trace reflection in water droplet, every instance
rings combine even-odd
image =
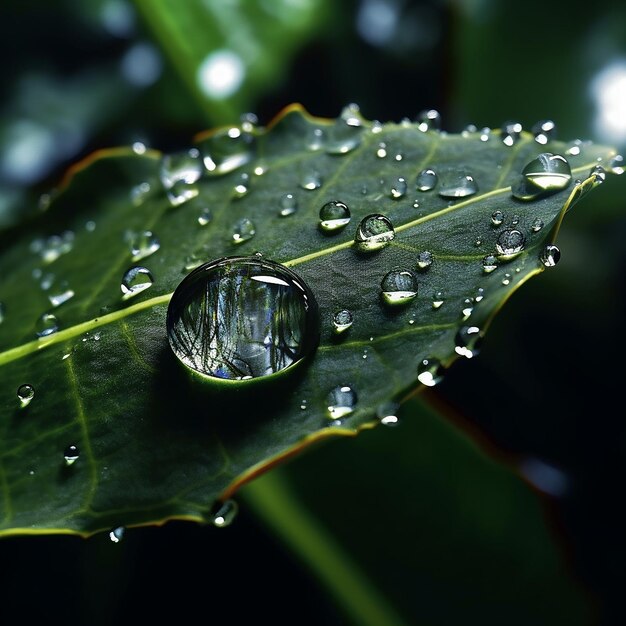
[[[421,360],[418,364],[417,371],[418,372],[417,379],[423,384],[431,387],[436,385],[442,380],[443,374],[443,367],[438,359],[432,357]]]
[[[140,266],[133,266],[124,273],[120,286],[122,293],[122,299],[125,300],[135,296],[152,286],[154,280],[151,273],[147,268]]]
[[[503,143],[509,147],[514,145],[519,140],[522,130],[522,125],[518,122],[510,121],[504,123],[501,129],[501,138]]]
[[[52,334],[58,331],[59,327],[59,320],[54,314],[50,313],[45,313],[37,320],[36,331],[36,335],[41,338]]]
[[[498,210],[494,211],[491,217],[491,221],[494,226],[499,226],[503,223],[504,219],[504,214],[501,210]]]
[[[68,445],[64,452],[64,460],[66,466],[70,466],[74,464],[78,460],[80,453],[78,447],[75,445]]]
[[[146,230],[141,232],[131,234],[129,244],[133,262],[134,261],[138,261],[151,255],[160,248],[160,243],[157,237],[150,231]]]
[[[351,216],[348,206],[342,202],[338,201],[331,201],[322,206],[319,213],[319,224],[321,229],[327,232],[335,232],[344,227],[350,222]]]
[[[416,181],[416,186],[417,190],[423,192],[431,190],[436,186],[438,179],[438,174],[432,169],[428,168],[421,171],[418,175]]]
[[[256,233],[256,228],[253,222],[247,218],[242,218],[234,225],[232,237],[233,243],[240,244],[252,239]]]
[[[167,327],[170,346],[179,360],[189,368],[206,377],[221,379],[240,380],[271,375],[298,363],[315,349],[319,336],[319,314],[313,295],[304,282],[294,273],[281,265],[254,256],[224,258],[200,266],[185,278],[174,293],[167,312]]]
[[[418,127],[420,131],[425,132],[432,130],[441,130],[441,117],[438,111],[432,109],[428,110],[421,111],[417,117]]]
[[[109,534],[109,538],[111,542],[115,543],[119,543],[124,538],[125,528],[122,526],[110,530]]]
[[[338,334],[342,333],[347,330],[352,326],[354,317],[352,312],[346,309],[342,309],[334,313],[333,318],[333,322],[334,332]]]
[[[541,120],[534,125],[531,130],[537,143],[544,145],[548,143],[548,141],[556,139],[556,126],[554,122],[550,120]]]
[[[568,162],[563,156],[550,153],[542,153],[526,165],[522,171],[522,175],[512,187],[512,195],[516,198],[522,200],[531,200],[554,193],[566,188],[571,183],[571,170]]]
[[[498,259],[493,255],[487,255],[482,259],[483,271],[486,273],[490,273],[494,271],[498,267],[499,263]]]
[[[17,390],[17,397],[21,408],[28,406],[34,397],[35,393],[35,390],[33,386],[29,384],[22,384]]]
[[[293,193],[286,193],[281,197],[280,204],[280,209],[279,214],[282,218],[293,214],[297,211],[298,205],[297,201]]]
[[[538,232],[543,228],[544,224],[543,220],[540,218],[535,218],[535,219],[532,224],[531,227],[532,232]]]
[[[305,173],[302,177],[299,184],[303,189],[310,190],[314,190],[319,189],[322,185],[322,179],[319,173],[315,171]]]
[[[199,226],[205,226],[211,222],[212,218],[212,213],[208,207],[202,207],[199,212],[197,219]]]
[[[220,528],[229,526],[234,520],[238,512],[238,505],[234,500],[230,499],[223,502],[216,503],[211,512],[211,523],[216,527]]]
[[[386,216],[379,214],[373,214],[365,217],[360,223],[355,234],[355,243],[358,250],[367,252],[381,249],[387,246],[395,237],[395,231],[391,222]]]
[[[458,331],[455,338],[455,352],[459,355],[469,359],[475,356],[479,353],[480,345],[482,338],[482,334],[480,330],[477,326],[463,326]]]
[[[406,195],[407,189],[407,184],[405,179],[399,176],[392,185],[389,193],[391,198],[397,200],[402,198]]]
[[[399,407],[398,403],[394,402],[384,402],[377,407],[376,412],[376,416],[381,424],[387,426],[397,426],[399,422],[398,416],[397,415]]]
[[[432,265],[434,260],[431,252],[426,250],[419,253],[417,259],[417,266],[420,270],[424,271],[429,269]]]
[[[438,191],[439,197],[455,199],[468,197],[477,193],[478,187],[474,179],[469,173],[458,170],[449,170],[440,173],[441,182]]]
[[[561,252],[557,246],[553,244],[550,244],[545,246],[540,255],[540,260],[542,264],[546,267],[554,267],[559,261],[561,256]]]
[[[390,305],[398,305],[405,304],[413,300],[417,295],[418,284],[415,276],[410,270],[400,270],[396,269],[389,272],[385,275],[381,282],[382,297],[385,302]]]
[[[525,238],[522,232],[516,229],[507,229],[501,232],[496,243],[496,248],[499,255],[506,257],[510,257],[519,253],[523,250],[525,243]]]
[[[330,419],[336,420],[349,415],[354,411],[357,403],[357,395],[350,385],[341,385],[330,391],[327,398],[327,411]]]

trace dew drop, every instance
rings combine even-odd
[[[605,182],[606,178],[606,171],[603,167],[599,165],[595,165],[591,170],[589,176],[593,179],[593,183],[594,187],[595,187]]]
[[[230,499],[222,502],[217,502],[211,511],[211,522],[213,526],[221,528],[229,526],[234,520],[238,512],[238,505],[234,500]]]
[[[354,411],[357,403],[357,395],[350,385],[340,385],[331,390],[327,397],[327,410],[329,418],[335,420],[340,419],[349,415]]]
[[[355,235],[355,243],[358,250],[368,252],[378,250],[387,246],[395,237],[395,231],[392,223],[386,216],[379,214],[372,214],[367,216],[360,222]]]
[[[501,129],[501,138],[503,143],[509,147],[514,145],[519,139],[521,135],[522,129],[522,125],[518,122],[513,121],[509,121],[504,123]]]
[[[203,163],[208,176],[219,176],[234,171],[252,160],[256,153],[256,139],[254,133],[239,127],[232,127],[228,129],[221,130],[211,135],[199,143]]]
[[[475,356],[479,353],[480,346],[482,339],[482,333],[477,326],[463,326],[458,331],[455,338],[455,352],[459,355],[469,359]]]
[[[474,302],[478,303],[482,301],[484,297],[484,288],[480,287],[477,290],[476,295],[474,298]]]
[[[305,143],[307,148],[312,151],[316,151],[321,149],[323,147],[325,139],[324,131],[320,128],[310,128],[307,132]]]
[[[161,163],[160,176],[161,181],[165,189],[172,189],[176,183],[181,182],[187,185],[192,185],[198,181],[202,173],[202,165],[197,148],[187,151],[163,156]]]
[[[332,201],[323,205],[319,213],[319,225],[322,230],[326,232],[335,232],[345,227],[350,222],[351,216],[348,206],[342,202],[338,201]]]
[[[319,173],[315,171],[306,173],[302,176],[299,185],[304,189],[312,191],[318,189],[322,186],[322,179]]]
[[[280,208],[279,215],[282,217],[293,215],[297,210],[298,204],[294,194],[290,193],[286,193],[281,197],[280,204]]]
[[[64,460],[66,466],[70,466],[74,464],[78,460],[80,453],[78,447],[75,445],[70,445],[65,448],[64,454]]]
[[[500,233],[496,243],[496,248],[499,256],[510,257],[520,253],[523,249],[525,244],[525,238],[522,232],[516,229],[506,229]]]
[[[347,106],[339,118],[333,126],[327,129],[326,138],[324,145],[325,150],[327,154],[338,155],[345,155],[357,148],[361,142],[364,128],[361,122],[358,111],[358,107],[350,112]]]
[[[512,195],[516,198],[522,200],[531,200],[560,191],[568,186],[572,180],[570,166],[566,159],[561,155],[549,153],[542,153],[526,165],[522,171],[522,175],[512,187]]]
[[[624,173],[624,159],[622,155],[616,154],[610,161],[606,169],[608,172],[616,175],[620,175]]]
[[[49,293],[48,296],[51,305],[55,308],[63,304],[69,300],[74,297],[75,293],[72,289],[66,288],[59,291],[55,291],[54,293]]]
[[[496,227],[501,225],[503,223],[504,219],[504,214],[501,210],[497,210],[492,213],[491,219],[492,225],[496,226]]]
[[[418,175],[416,181],[416,186],[417,190],[423,192],[428,191],[434,189],[438,181],[438,174],[432,169],[428,168],[421,171]]]
[[[502,285],[507,286],[510,284],[512,276],[508,273],[505,273],[502,279]]]
[[[129,242],[130,250],[133,261],[137,261],[145,258],[151,255],[160,248],[160,243],[157,237],[149,230],[131,234]]]
[[[559,261],[561,256],[561,252],[557,246],[553,244],[550,244],[545,246],[540,255],[540,260],[542,264],[546,267],[552,267],[556,266]]]
[[[535,232],[539,232],[544,226],[544,221],[540,218],[536,218],[531,225],[531,231],[537,233]]]
[[[111,542],[115,543],[119,543],[123,539],[125,532],[125,527],[121,526],[113,529],[109,532],[109,538]]]
[[[126,300],[137,295],[152,286],[154,280],[152,274],[147,268],[140,266],[133,266],[126,271],[123,276],[120,285],[123,300]]]
[[[197,219],[199,225],[204,226],[208,225],[212,219],[212,215],[211,211],[208,207],[204,207],[200,209]]]
[[[384,402],[377,407],[376,412],[376,417],[382,425],[389,426],[397,426],[399,422],[397,414],[399,409],[399,404],[395,402]]]
[[[183,181],[176,181],[171,188],[167,190],[167,197],[173,207],[179,206],[198,196],[199,192],[197,185],[193,184],[189,184]]]
[[[206,378],[238,380],[267,376],[298,364],[315,349],[319,338],[319,315],[316,302],[309,288],[295,273],[283,266],[256,256],[223,258],[198,267],[181,282],[170,301],[167,316],[167,329],[170,346],[178,359],[189,368]]]
[[[491,130],[489,127],[485,127],[480,130],[480,136],[479,138],[481,142],[486,142],[490,140],[491,136]]]
[[[233,191],[232,195],[234,199],[239,199],[247,195],[249,191],[250,176],[246,173],[242,173],[238,178],[236,183],[233,187]]]
[[[17,392],[17,397],[21,408],[28,406],[33,399],[35,394],[35,390],[33,386],[29,384],[23,384],[18,387]]]
[[[417,259],[417,266],[419,270],[426,271],[432,266],[434,258],[432,253],[426,250],[419,253]]]
[[[59,327],[59,320],[53,313],[45,313],[38,319],[36,327],[36,335],[40,338],[48,336],[58,331]]]
[[[397,200],[401,199],[406,195],[407,189],[407,185],[406,180],[402,177],[398,177],[392,185],[389,193],[391,198]]]
[[[418,364],[417,371],[417,377],[419,382],[427,386],[432,387],[439,383],[442,379],[443,375],[443,368],[439,360],[432,357],[422,359]]]
[[[470,317],[473,311],[474,306],[474,302],[472,298],[466,298],[464,301],[462,310],[461,312],[462,320],[465,321]]]
[[[376,156],[381,159],[386,157],[387,155],[386,145],[384,142],[380,142],[378,146],[376,153]]]
[[[455,199],[468,197],[473,195],[478,192],[478,187],[473,177],[467,172],[456,170],[449,170],[441,173],[441,182],[438,191],[439,196],[446,198]]]
[[[438,291],[434,294],[432,302],[432,308],[435,310],[439,309],[443,304],[444,302],[443,292],[439,291]]]
[[[151,185],[147,182],[143,182],[131,188],[130,195],[130,199],[134,206],[139,206],[145,201],[149,194],[151,190]]]
[[[494,271],[498,267],[499,263],[498,259],[493,255],[486,255],[482,260],[482,264],[484,273],[490,273]]]
[[[439,112],[433,109],[421,111],[417,116],[418,128],[421,132],[426,132],[430,130],[441,130],[441,116]]]
[[[556,126],[554,122],[550,120],[541,120],[534,125],[531,130],[534,137],[535,141],[541,145],[547,144],[549,140],[554,140],[556,137]]]
[[[333,318],[333,326],[335,334],[340,334],[346,331],[352,326],[354,318],[353,314],[350,310],[342,309],[334,313]]]
[[[390,305],[400,305],[405,304],[411,301],[417,296],[418,284],[415,276],[412,271],[395,269],[387,273],[381,281],[381,288],[383,301]]]
[[[248,218],[242,218],[234,225],[232,237],[233,243],[240,244],[248,241],[252,239],[256,233],[256,228],[253,222]]]

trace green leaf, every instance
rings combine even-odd
[[[235,131],[219,130],[196,141],[208,169],[196,182],[201,159],[195,154],[164,158],[157,152],[108,151],[77,165],[65,180],[47,213],[2,237],[0,264],[0,299],[4,304],[4,320],[0,326],[0,449],[1,515],[3,532],[93,532],[114,526],[153,523],[172,518],[206,520],[217,497],[228,498],[241,484],[316,441],[332,436],[351,436],[376,424],[376,408],[417,388],[417,365],[427,358],[448,367],[457,356],[455,337],[464,325],[484,330],[495,312],[518,285],[545,268],[538,259],[546,244],[553,242],[565,210],[600,179],[589,170],[600,161],[608,166],[615,152],[592,144],[568,151],[573,176],[584,181],[529,203],[513,199],[510,191],[525,165],[541,152],[567,153],[568,145],[554,142],[541,147],[526,133],[510,148],[493,132],[485,142],[480,133],[448,134],[423,130],[411,123],[381,125],[364,121],[352,107],[337,121],[314,119],[291,106],[266,130],[245,125]],[[256,251],[294,270],[309,287],[320,305],[321,335],[318,350],[290,375],[223,386],[194,381],[169,348],[165,320],[170,296],[191,266],[229,255],[251,255]],[[352,241],[360,219],[372,213],[386,214],[396,227],[395,241],[376,252],[359,252]],[[418,298],[392,308],[381,299],[381,279],[394,267],[412,271],[418,276]],[[497,240],[514,224],[526,238],[523,251],[486,275],[482,257],[495,252]],[[474,176],[479,192],[457,201],[438,196],[448,167]],[[333,199],[349,205],[353,219],[346,228],[327,235],[317,226],[320,207]],[[124,301],[119,285],[127,268],[142,264],[155,276],[152,287]],[[353,411],[337,422],[329,419],[329,391],[348,384],[359,396]],[[133,263],[127,232],[151,231],[160,243],[159,249]],[[427,166],[441,173],[440,186],[426,192],[416,191],[416,175]],[[353,327],[339,335],[333,333],[332,315],[342,307],[354,312]],[[58,331],[36,338],[36,320],[46,311],[58,316]],[[235,225],[244,218],[254,221],[256,234],[244,243],[234,244]],[[23,383],[32,385],[36,396],[22,408],[15,393]],[[79,460],[67,467],[62,455],[69,444],[79,447]],[[283,195],[293,194],[297,211],[281,217]],[[430,269],[417,269],[418,253],[427,250],[434,256]],[[498,209],[506,215],[502,226],[494,226],[490,216]],[[76,294],[54,309],[50,296]],[[443,305],[433,308],[433,294],[443,291]],[[545,225],[535,233],[531,226],[539,218]]]

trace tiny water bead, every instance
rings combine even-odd
[[[333,326],[335,334],[340,334],[346,331],[352,326],[354,319],[353,313],[346,309],[342,309],[334,313],[333,318]]]
[[[125,271],[120,284],[123,300],[131,298],[151,287],[154,281],[152,274],[148,269],[142,266],[134,266]]]
[[[36,333],[37,337],[42,338],[50,335],[58,331],[59,327],[59,321],[57,317],[52,313],[46,312],[38,319],[36,326]]]
[[[616,175],[622,175],[624,172],[624,159],[622,155],[618,154],[612,157],[606,169],[609,172]]]
[[[56,308],[68,301],[74,297],[75,293],[72,289],[66,288],[62,288],[58,291],[48,294],[48,298],[52,307]]]
[[[561,155],[549,153],[543,153],[531,161],[523,168],[521,176],[512,187],[512,194],[515,198],[527,201],[555,193],[568,187],[572,179],[570,166],[567,160]]]
[[[411,301],[417,296],[418,284],[415,276],[410,270],[404,270],[396,269],[387,273],[381,281],[381,288],[383,301],[390,305],[400,305],[405,304]]]
[[[512,277],[510,273],[505,273],[501,281],[503,286],[507,286],[510,284]]]
[[[229,526],[233,522],[237,515],[238,511],[238,505],[236,501],[231,499],[221,502],[217,502],[211,510],[210,519],[213,526],[220,528]]]
[[[499,262],[497,258],[493,255],[486,255],[482,260],[482,264],[484,273],[490,273],[497,269]]]
[[[497,251],[500,256],[509,257],[513,256],[519,253],[523,250],[525,243],[525,237],[521,231],[516,229],[506,229],[500,233],[496,243],[496,247]]]
[[[322,230],[326,232],[335,232],[345,227],[350,222],[351,216],[350,210],[345,203],[338,201],[332,201],[323,205],[319,213],[319,225]]]
[[[78,460],[80,453],[78,447],[75,445],[68,445],[64,452],[64,460],[66,466],[70,466],[74,464]]]
[[[248,218],[243,218],[236,222],[233,229],[232,240],[234,244],[241,244],[253,238],[256,233],[256,228],[253,222]]]
[[[21,408],[28,406],[33,399],[35,395],[35,390],[33,386],[29,384],[23,384],[18,387],[17,392],[17,397]]]
[[[306,190],[313,191],[320,188],[322,185],[322,178],[320,174],[314,171],[304,173],[300,180],[300,187]]]
[[[432,357],[422,359],[418,364],[417,369],[417,377],[419,382],[430,387],[434,386],[442,380],[444,369],[439,360],[433,357]]]
[[[395,237],[395,231],[392,223],[386,216],[379,214],[373,214],[367,216],[360,222],[356,232],[354,241],[358,250],[368,252],[379,250],[387,246]]]
[[[478,190],[478,186],[472,175],[467,172],[451,169],[440,173],[441,180],[438,191],[440,197],[454,199],[465,198],[476,194]]]
[[[123,539],[125,532],[125,527],[121,526],[112,529],[109,533],[109,540],[114,543],[119,543]]]
[[[207,207],[202,207],[199,212],[197,217],[197,221],[200,226],[206,226],[211,222],[212,218],[212,214],[211,210]]]
[[[397,426],[399,422],[398,416],[399,404],[395,402],[385,402],[379,405],[376,410],[376,417],[382,425],[389,426]]]
[[[522,130],[523,129],[521,123],[514,121],[508,121],[503,124],[501,130],[501,137],[502,141],[505,145],[510,147],[514,145],[520,138]]]
[[[480,345],[482,338],[482,333],[478,326],[463,326],[458,331],[455,338],[455,352],[459,355],[469,359],[475,356],[479,353]]]
[[[190,369],[210,379],[240,380],[268,376],[293,366],[313,352],[319,340],[319,313],[314,297],[307,285],[292,271],[281,265],[257,256],[247,257],[227,257],[200,266],[187,276],[176,289],[168,307],[167,330],[170,345],[177,358]]]
[[[542,264],[546,267],[552,267],[556,266],[560,259],[561,255],[560,249],[554,244],[550,244],[545,246],[540,255],[540,260]]]
[[[149,230],[139,232],[130,234],[129,241],[130,251],[134,262],[148,257],[160,249],[160,243],[157,237]]]
[[[532,133],[536,142],[542,145],[547,144],[549,140],[554,140],[556,137],[556,124],[551,120],[542,120],[534,124],[531,130]]]
[[[425,192],[434,189],[437,184],[438,180],[438,176],[436,172],[432,169],[426,168],[419,173],[416,180],[416,187],[418,191]]]
[[[421,111],[417,116],[418,128],[421,132],[426,132],[430,130],[441,130],[441,116],[439,112],[433,109]]]
[[[406,180],[402,177],[398,177],[393,183],[390,190],[390,197],[395,200],[398,200],[404,197],[406,194],[408,186]]]
[[[349,415],[354,411],[358,400],[357,395],[353,388],[349,385],[340,385],[331,390],[327,397],[327,411],[329,418],[335,420],[340,419]]]
[[[281,197],[279,215],[282,217],[293,215],[297,210],[298,204],[294,194],[290,193],[286,193]]]
[[[444,297],[443,292],[439,291],[437,291],[433,296],[432,304],[432,308],[435,310],[439,309],[443,304],[444,302]]]
[[[497,226],[503,225],[502,224],[504,220],[504,214],[501,210],[497,210],[495,211],[494,211],[491,217],[491,221],[492,225]]]
[[[535,218],[535,219],[531,225],[531,231],[535,233],[540,231],[544,226],[544,221],[540,218]]]
[[[419,270],[424,271],[428,270],[432,266],[434,258],[432,253],[427,250],[419,253],[417,259],[417,266]]]

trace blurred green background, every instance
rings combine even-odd
[[[402,408],[399,427],[363,433],[356,439],[326,443],[288,465],[282,477],[297,498],[410,625],[624,624],[626,521],[622,508],[626,445],[622,400],[626,269],[625,178],[609,180],[568,215],[558,241],[563,254],[559,267],[522,286],[493,323],[479,358],[455,365],[427,401],[411,401]],[[626,149],[626,5],[622,2],[499,3],[494,0],[349,0],[57,0],[4,1],[0,10],[0,51],[5,62],[0,90],[0,229],[38,211],[39,197],[56,185],[69,164],[97,149],[138,141],[165,151],[184,148],[199,130],[254,114],[265,125],[287,104],[300,101],[313,115],[336,117],[345,103],[357,102],[366,118],[398,121],[431,107],[441,111],[446,131],[458,132],[468,124],[497,127],[507,120],[518,120],[528,129],[541,118],[555,120],[560,140],[590,139]],[[353,624],[328,590],[247,505],[244,492],[239,517],[227,530],[172,522],[163,528],[131,529],[117,546],[101,535],[87,541],[70,537],[24,537],[0,542],[2,615],[16,614],[27,622],[57,617],[81,624],[111,624],[132,616],[147,621],[171,612],[185,624],[199,611],[211,623]]]

